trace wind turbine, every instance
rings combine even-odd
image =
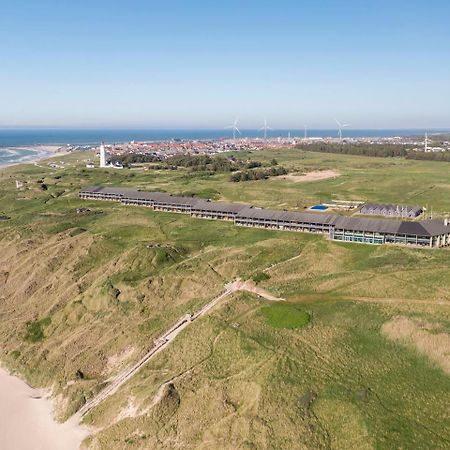
[[[238,122],[238,118],[237,116],[233,124],[224,128],[228,129],[232,129],[233,133],[233,140],[237,139],[236,138],[236,132],[238,132],[241,136],[241,133],[237,126]]]
[[[269,130],[273,130],[272,128],[268,126],[266,117],[264,120],[264,126],[259,129],[258,131],[264,131],[264,140],[267,140],[267,131]]]
[[[336,118],[335,121],[338,126],[338,135],[340,139],[341,141],[342,139],[342,129],[347,127],[350,125],[348,124],[341,124]]]
[[[304,139],[307,139],[307,133],[308,127],[305,123],[304,128]]]

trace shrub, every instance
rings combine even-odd
[[[263,272],[259,272],[253,276],[252,279],[254,282],[258,283],[262,281],[264,281],[270,279],[270,277],[267,273]]]
[[[25,340],[32,343],[41,342],[44,338],[44,328],[51,324],[51,317],[47,317],[40,320],[35,321],[27,323],[26,333],[25,336]]]

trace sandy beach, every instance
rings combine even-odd
[[[0,449],[6,450],[78,450],[82,441],[88,434],[87,430],[77,424],[76,419],[62,424],[55,422],[52,415],[52,405],[50,400],[45,398],[39,390],[32,388],[18,378],[10,375],[0,367]]]
[[[21,149],[28,150],[32,151],[34,154],[26,156],[25,158],[20,158],[16,161],[2,163],[1,158],[0,159],[0,170],[13,166],[21,164],[33,164],[46,159],[66,155],[70,153],[65,146],[57,145],[38,145],[34,146],[20,147],[15,148],[13,147],[3,148],[5,149],[0,148],[0,155],[2,150],[7,151],[13,150],[16,151],[20,151]]]
[[[37,151],[51,153],[56,154],[62,152],[64,152],[64,146],[58,145],[37,145],[29,147]]]

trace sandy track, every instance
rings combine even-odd
[[[314,171],[307,173],[303,175],[299,175],[289,174],[278,178],[296,183],[307,182],[319,181],[331,178],[339,177],[340,173],[334,170],[323,170],[321,171]]]

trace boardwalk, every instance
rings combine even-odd
[[[132,366],[119,373],[105,388],[83,406],[76,414],[80,419],[87,414],[104,400],[113,394],[143,366],[151,359],[170,344],[178,334],[198,318],[204,316],[214,308],[220,302],[230,295],[238,291],[246,291],[251,292],[261,297],[271,301],[281,301],[282,299],[273,296],[263,289],[256,286],[253,282],[249,281],[244,282],[239,279],[225,285],[225,291],[205,305],[195,313],[182,316],[174,325],[167,330],[156,340],[150,350],[137,362]]]

